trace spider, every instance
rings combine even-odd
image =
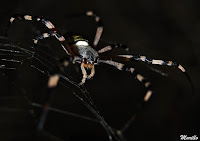
[[[132,67],[130,67],[120,62],[123,61],[127,62],[132,61],[136,61],[154,65],[158,65],[174,67],[178,69],[183,73],[184,73],[190,82],[191,84],[191,80],[185,68],[181,65],[175,62],[171,61],[165,61],[158,59],[151,59],[145,56],[121,55],[108,56],[104,55],[104,53],[112,50],[118,48],[122,48],[128,50],[127,46],[123,44],[110,44],[104,47],[99,50],[96,50],[98,44],[100,40],[103,30],[103,25],[100,17],[96,15],[93,11],[87,11],[84,15],[89,17],[93,17],[97,24],[97,28],[93,43],[89,43],[89,41],[79,34],[73,33],[68,33],[62,36],[57,30],[51,21],[48,20],[41,16],[21,15],[16,15],[10,18],[10,24],[13,24],[16,19],[22,20],[35,21],[41,22],[43,24],[49,29],[49,32],[40,35],[33,39],[33,44],[34,44],[33,48],[35,48],[38,43],[38,41],[52,36],[56,38],[60,42],[61,46],[66,53],[66,57],[60,59],[60,63],[58,64],[58,72],[52,75],[49,77],[48,84],[48,88],[55,88],[59,81],[60,75],[59,77],[59,72],[69,65],[69,61],[80,64],[81,71],[83,76],[81,81],[78,85],[83,85],[87,79],[91,79],[95,74],[95,65],[102,63],[110,65],[121,71],[125,71],[129,72],[134,75],[137,80],[142,83],[147,90],[143,100],[145,102],[149,101],[150,98],[153,93],[151,86],[151,82],[147,80],[144,76],[139,73]],[[88,76],[86,69],[91,71]],[[135,120],[135,114],[131,119],[131,120]]]

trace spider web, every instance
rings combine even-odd
[[[28,138],[40,140],[41,138],[49,140],[76,140],[79,127],[82,133],[85,133],[88,128],[92,128],[88,131],[95,130],[95,135],[91,134],[88,140],[108,140],[125,141],[125,139],[119,130],[118,131],[109,125],[106,120],[99,111],[88,90],[83,86],[79,86],[78,84],[66,71],[60,75],[61,79],[49,104],[48,113],[43,123],[44,125],[44,129],[37,132],[37,127],[43,112],[43,104],[47,91],[46,84],[51,72],[55,70],[58,59],[52,56],[40,49],[33,50],[27,45],[17,45],[10,42],[6,37],[0,37],[0,58],[1,56],[0,72],[2,80],[1,85],[2,90],[0,100],[5,102],[1,107],[1,111],[7,113],[2,119],[6,121],[10,121],[17,122],[10,125],[13,128],[24,125],[23,131],[21,134],[17,133],[13,137],[22,139]],[[64,104],[60,101],[57,107],[55,101],[59,101],[55,95],[63,96],[58,93],[63,90],[66,91],[65,95],[67,95],[68,100],[63,100]],[[130,125],[129,121],[124,125],[124,131]],[[11,136],[7,136],[6,132],[4,137],[12,140]],[[74,109],[79,109],[74,111],[69,108],[76,106],[78,107]],[[84,141],[84,135],[80,136]],[[13,120],[12,116],[17,116]],[[11,134],[15,134],[15,129]],[[25,135],[24,129],[28,133]],[[1,127],[5,127],[4,123]],[[62,122],[59,121],[61,117]],[[70,107],[65,109],[64,107]],[[66,126],[62,126],[63,123]]]

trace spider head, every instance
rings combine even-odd
[[[82,58],[82,62],[85,62],[83,63],[87,65],[85,66],[89,66],[85,68],[90,68],[91,65],[95,65],[93,64],[97,61],[96,60],[98,57],[99,56],[97,51],[91,47],[88,43],[89,42],[83,41],[78,41],[76,44],[76,46],[78,50],[78,52],[81,58]]]

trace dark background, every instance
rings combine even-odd
[[[1,20],[0,35],[4,37],[6,27],[10,17],[15,14],[43,15],[53,22],[59,31],[63,34],[68,31],[73,31],[78,32],[86,36],[91,41],[95,33],[95,21],[83,17],[77,18],[72,18],[72,14],[78,14],[90,10],[94,10],[102,19],[104,26],[104,31],[101,38],[110,42],[115,42],[127,44],[133,55],[144,55],[154,59],[172,60],[178,62],[184,66],[190,75],[195,88],[195,95],[192,95],[191,88],[187,79],[179,70],[168,67],[152,66],[167,73],[168,77],[152,72],[144,63],[136,63],[132,64],[141,74],[149,79],[153,85],[154,94],[138,116],[135,124],[126,131],[124,136],[128,141],[133,140],[141,141],[153,139],[156,140],[166,140],[176,141],[180,140],[180,135],[186,135],[191,136],[196,135],[200,138],[199,119],[199,102],[200,41],[200,18],[199,1],[177,0],[150,0],[127,1],[103,0],[99,1],[89,0],[60,1],[46,0],[24,1],[17,0],[15,1],[7,1],[1,4],[0,16]],[[136,80],[132,79],[128,73],[119,71],[107,65],[96,66],[96,73],[94,79],[86,81],[86,86],[98,108],[105,119],[112,127],[118,129],[122,127],[127,119],[135,112],[136,103],[140,102],[139,97],[145,94],[145,88]],[[0,121],[0,136],[1,140],[23,140],[27,139],[40,140],[51,140],[48,136],[36,136],[34,132],[34,122],[29,116],[27,112],[14,112],[4,109],[4,107],[17,107],[20,105],[26,109],[23,98],[13,101],[6,100],[2,98],[1,101],[2,109]],[[98,125],[85,121],[57,114],[52,112],[49,116],[45,129],[51,133],[65,140],[108,140],[105,131]],[[56,95],[53,102],[54,107],[63,109],[82,114],[91,116],[91,113],[75,98],[67,93],[71,89],[66,89],[59,85],[56,91]],[[25,22],[16,22],[9,31],[9,37],[13,40],[24,43],[30,43],[32,38],[40,32],[40,30],[47,31],[42,25]],[[25,90],[28,95],[38,95],[43,92],[47,78],[36,72],[32,73],[24,71],[18,73],[22,74],[23,78],[23,83],[29,84]],[[15,88],[3,85],[2,86],[5,90],[1,92],[3,96],[7,95],[14,95]],[[55,49],[56,40],[47,39],[44,43]],[[78,76],[77,82],[82,79],[80,73],[74,72],[67,73]],[[112,54],[121,53],[119,49]],[[0,84],[4,84],[4,79],[2,79]],[[19,98],[21,93],[16,93]],[[34,89],[39,89],[35,93]],[[22,84],[21,87],[26,87]]]

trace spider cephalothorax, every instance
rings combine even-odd
[[[86,79],[88,78],[89,79],[93,77],[95,73],[94,64],[95,64],[98,57],[99,56],[97,51],[95,50],[89,45],[88,40],[85,39],[81,36],[77,34],[68,33],[70,34],[66,34],[66,40],[69,45],[70,50],[73,52],[73,56],[75,56],[76,60],[74,61],[79,61],[81,64],[81,69],[83,74],[83,78],[80,84],[80,85],[84,84]],[[91,69],[91,72],[89,76],[87,76],[87,72],[86,72],[85,68],[87,69]]]

